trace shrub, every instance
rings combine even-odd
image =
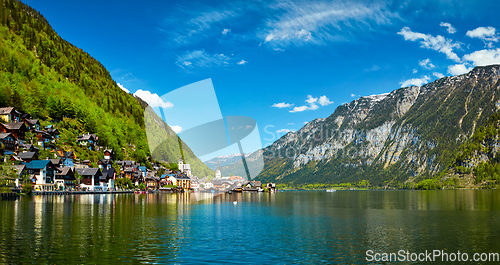
[[[28,184],[24,184],[22,188],[22,193],[27,194],[31,194],[33,190],[33,188],[31,184],[32,183],[26,183]]]

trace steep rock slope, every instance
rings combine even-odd
[[[338,107],[333,114],[325,119],[315,119],[296,132],[291,132],[281,138],[264,150],[265,168],[258,178],[264,181],[274,181],[300,184],[317,182],[332,183],[354,182],[366,179],[377,185],[395,185],[409,181],[413,181],[434,175],[443,170],[450,162],[457,147],[465,141],[500,107],[498,85],[500,66],[477,67],[467,74],[451,77],[445,77],[420,87],[404,87],[387,94],[363,97]]]

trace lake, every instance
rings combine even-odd
[[[437,250],[452,253],[467,253],[470,259],[474,253],[500,253],[500,192],[496,190],[450,190],[446,191],[340,191],[331,193],[299,191],[274,193],[253,193],[227,194],[201,201],[196,200],[194,194],[147,194],[24,196],[14,201],[0,201],[0,263],[84,263],[103,264],[129,262],[136,263],[245,263],[250,264],[273,263],[285,264],[296,263],[368,263],[367,258],[374,258],[373,253],[395,253],[401,250],[416,253]]]

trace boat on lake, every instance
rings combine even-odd
[[[336,192],[336,190],[334,189],[327,189],[326,192]]]

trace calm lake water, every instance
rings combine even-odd
[[[393,252],[404,250],[417,253],[435,250],[449,252],[482,253],[500,252],[500,192],[495,190],[467,190],[463,191],[341,191],[332,193],[320,192],[283,192],[274,194],[252,193],[225,195],[198,202],[192,194],[145,194],[41,196],[23,197],[14,201],[0,201],[0,263],[22,263],[53,264],[82,263],[103,264],[129,262],[136,263],[246,263],[250,264],[269,263],[367,263],[366,251]]]

